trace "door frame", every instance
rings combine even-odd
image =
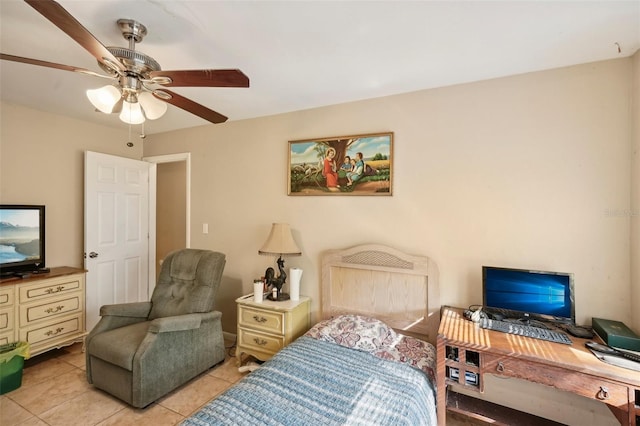
[[[149,215],[150,219],[149,226],[149,299],[155,287],[156,267],[156,226],[157,190],[157,164],[185,161],[185,181],[186,185],[185,216],[186,235],[185,247],[190,249],[190,221],[191,193],[190,189],[191,185],[191,156],[189,152],[181,153],[153,156],[143,157],[142,160],[152,164],[152,173],[150,173],[149,192]]]

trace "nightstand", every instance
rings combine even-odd
[[[301,296],[299,300],[276,301],[264,300],[260,303],[253,302],[253,293],[236,299],[238,314],[237,345],[236,353],[238,366],[242,366],[243,354],[251,355],[260,360],[265,361],[269,359],[276,353],[308,330],[310,326],[310,297]]]

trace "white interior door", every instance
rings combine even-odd
[[[150,271],[154,264],[155,249],[150,250],[149,239],[149,231],[155,209],[150,209],[149,181],[155,170],[155,166],[147,162],[87,151],[85,157],[85,267],[88,271],[86,283],[86,328],[89,332],[99,320],[99,309],[104,304],[125,303],[149,300],[149,276],[154,277],[156,271]]]

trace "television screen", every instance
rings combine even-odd
[[[483,304],[489,312],[497,312],[509,317],[520,318],[528,316],[544,320],[552,320],[575,323],[573,274],[567,273],[551,272],[483,266]]]
[[[45,243],[44,239],[45,225],[45,207],[33,205],[0,205],[0,272],[4,275],[25,271],[33,271],[45,267]]]

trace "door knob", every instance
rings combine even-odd
[[[89,257],[91,258],[95,258],[98,257],[98,253],[92,251],[92,252],[89,253]]]

